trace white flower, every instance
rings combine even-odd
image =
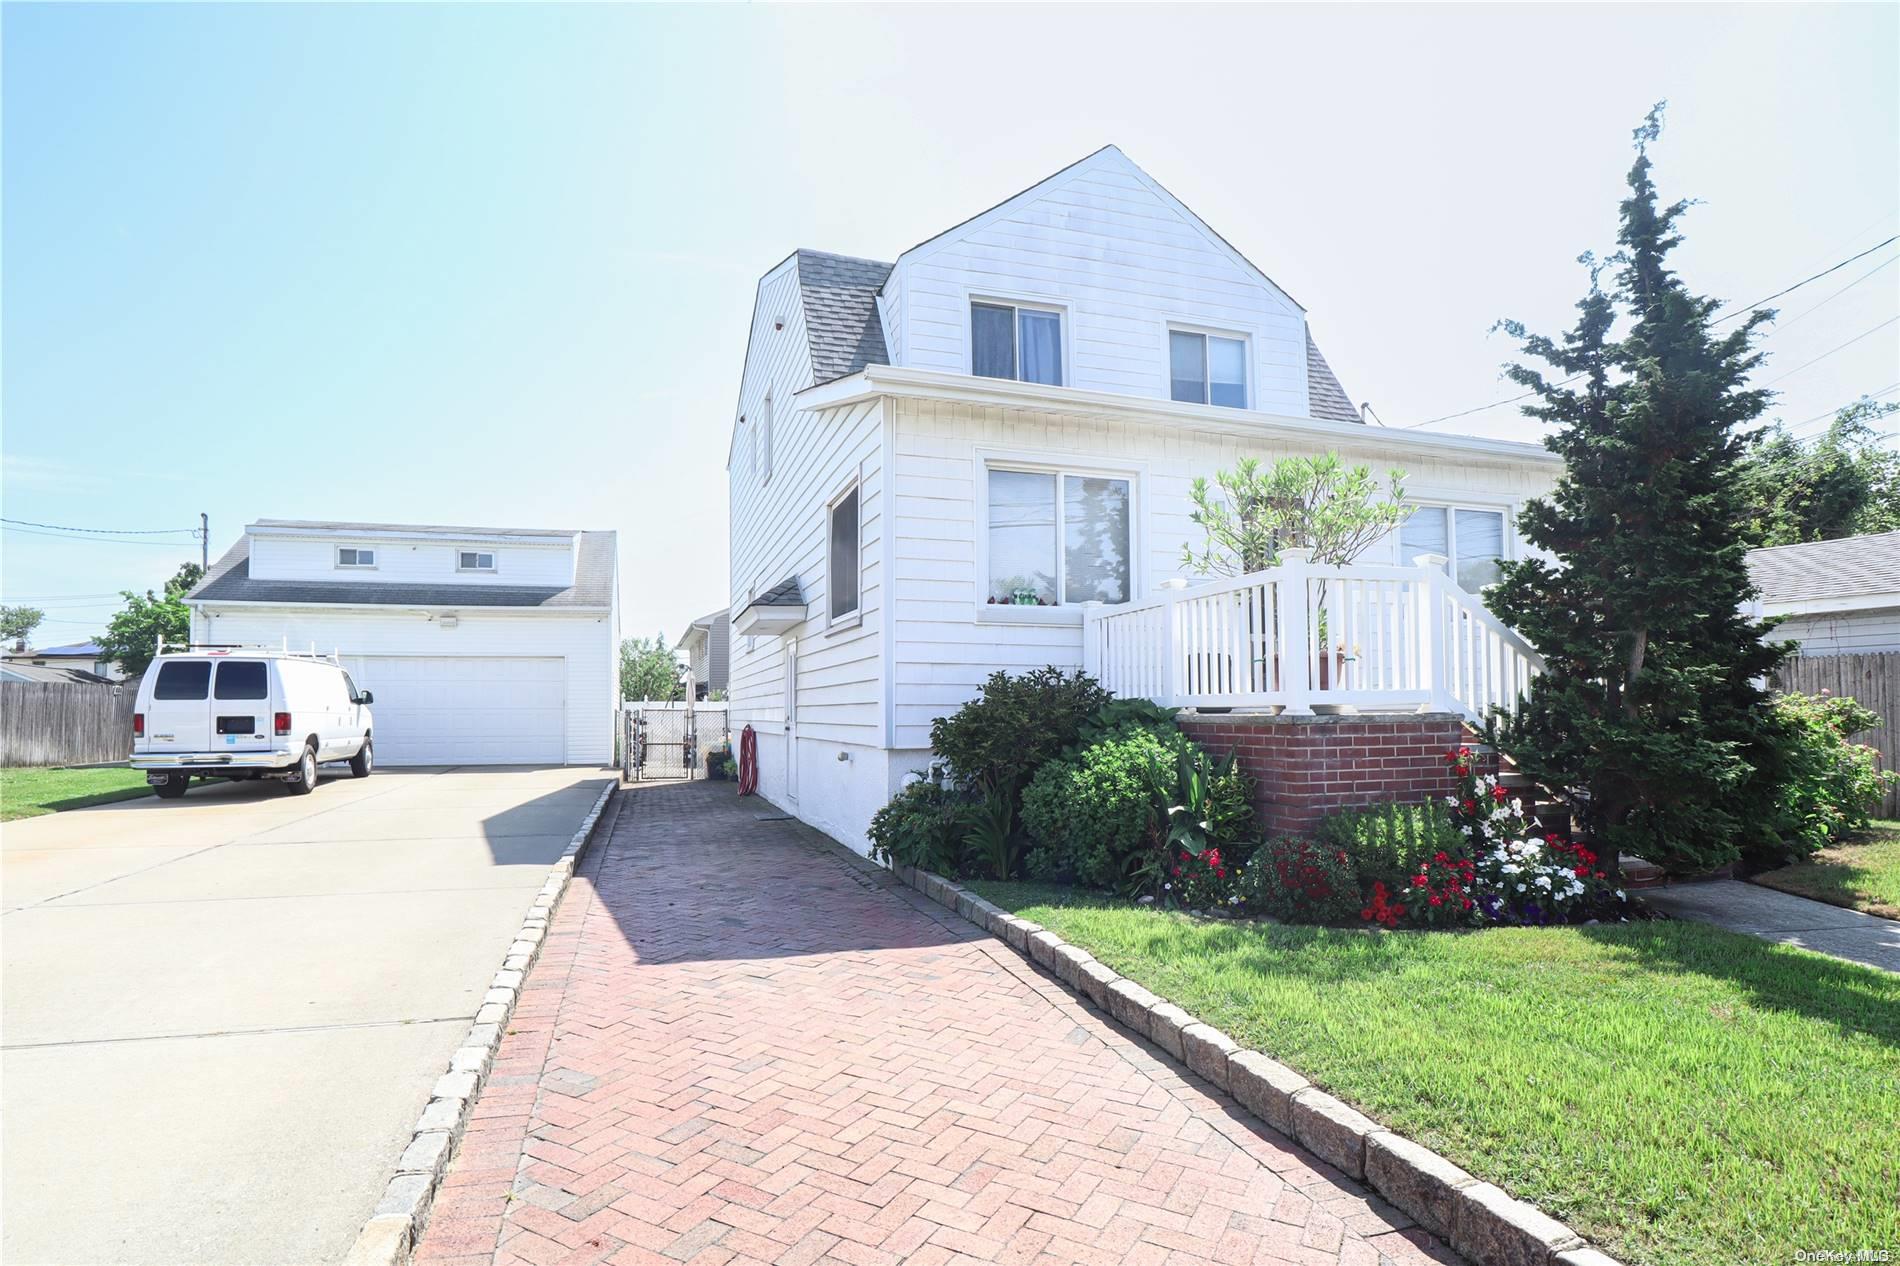
[[[1172,887],[1171,883],[1164,883],[1164,891],[1171,891]]]
[[[1620,900],[1625,899],[1626,895],[1623,889],[1617,889],[1615,893],[1616,897]]]
[[[1517,891],[1522,892],[1526,891],[1526,885],[1520,882],[1515,886]]]
[[[1547,876],[1538,876],[1535,881],[1539,886],[1547,890],[1551,887],[1551,879]]]

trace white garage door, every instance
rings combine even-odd
[[[561,764],[566,754],[565,664],[561,658],[344,656],[345,663],[360,688],[371,691],[376,755],[379,764]]]

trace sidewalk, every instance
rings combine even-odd
[[[631,790],[611,839],[598,843],[556,918],[415,1255],[418,1264],[611,1263],[615,1266],[748,1263],[1118,1263],[1407,1264],[1458,1259],[1362,1187],[1251,1119],[1180,1066],[1125,1035],[1011,952],[794,821],[757,821],[771,806],[734,797],[729,784],[684,784]]]
[[[1892,972],[1900,972],[1900,923],[1757,885],[1733,880],[1708,880],[1643,891],[1638,895],[1651,906],[1677,918],[1701,921],[1767,940],[1796,946]]]

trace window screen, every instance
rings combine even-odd
[[[854,488],[831,511],[830,525],[828,602],[830,617],[834,619],[849,615],[859,608],[859,513],[858,490]]]

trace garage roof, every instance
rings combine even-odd
[[[603,610],[612,606],[617,533],[609,531],[552,532],[470,528],[421,528],[411,525],[319,524],[264,521],[273,526],[330,527],[346,531],[364,531],[376,526],[385,531],[451,535],[545,535],[578,537],[574,584],[565,587],[470,584],[417,584],[350,581],[255,580],[249,576],[249,535],[243,537],[213,565],[203,581],[186,597],[189,602],[281,603],[303,605],[465,607],[566,610]]]

